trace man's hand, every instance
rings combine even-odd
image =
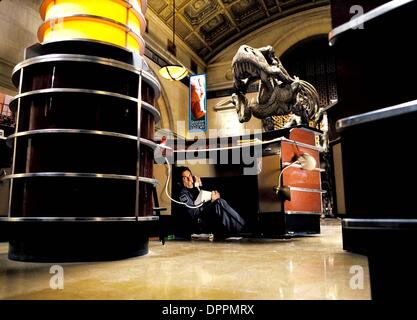
[[[194,176],[194,186],[197,187],[201,187],[202,185],[202,183],[200,177],[196,176]]]
[[[218,199],[220,199],[220,193],[217,191],[212,191],[211,198],[211,202],[213,202],[217,200]]]

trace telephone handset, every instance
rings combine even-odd
[[[200,190],[200,186],[201,188],[203,184],[202,183],[200,179],[200,182],[196,182],[196,178],[195,176],[191,176],[193,177],[193,186],[199,190],[199,194],[194,202],[195,205],[200,205],[206,202],[210,202],[211,200],[211,192],[209,191],[204,190]]]
[[[200,186],[201,188],[203,184],[202,183],[200,179],[200,182],[196,182],[196,178],[195,176],[191,176],[193,177],[193,183],[194,187],[198,188],[199,190]]]

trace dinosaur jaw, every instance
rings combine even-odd
[[[280,71],[274,53],[273,48],[269,46],[261,49],[255,49],[243,44],[239,49],[232,62],[232,70],[234,77],[235,93],[233,98],[239,118],[240,122],[244,122],[249,121],[252,113],[256,116],[260,114],[257,110],[264,109],[269,110],[269,106],[272,106],[275,95],[273,94],[276,88],[279,84],[278,77]],[[249,102],[246,96],[249,86],[254,82],[259,82],[259,88],[256,102]]]
[[[258,49],[250,47],[246,45],[242,45],[232,60],[232,69],[234,77],[235,92],[232,96],[232,100],[237,112],[240,122],[246,122],[250,120],[251,116],[261,119],[276,115],[285,115],[291,112],[300,117],[303,122],[307,122],[315,113],[318,107],[319,101],[318,95],[316,90],[311,84],[296,77],[292,78],[275,55],[275,49],[271,46],[266,46]],[[248,101],[246,96],[249,86],[254,82],[259,82],[259,90],[257,96],[257,101]]]
[[[250,84],[259,80],[260,78],[260,72],[257,68],[255,64],[250,61],[239,61],[232,64],[232,68],[234,76],[235,85],[238,90],[244,94],[246,94],[248,88]]]
[[[265,104],[270,101],[273,92],[275,88],[275,82],[273,78],[271,77],[267,77],[269,78],[265,81],[261,81],[260,83],[257,100],[259,105]]]
[[[235,86],[237,90],[238,94],[246,95],[248,88],[252,83],[259,82],[259,87],[257,100],[259,104],[263,104],[267,102],[270,98],[274,90],[276,83],[273,77],[269,75],[263,70],[258,67],[253,63],[249,61],[240,61],[233,64],[233,69]]]

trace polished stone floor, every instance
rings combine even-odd
[[[150,253],[145,256],[118,261],[95,263],[74,263],[62,264],[64,274],[63,289],[51,289],[50,281],[54,274],[49,274],[52,264],[40,263],[25,263],[8,260],[7,255],[8,245],[0,242],[0,299],[181,299],[359,299],[370,299],[370,289],[367,257],[343,251],[340,220],[336,219],[322,220],[322,234],[286,240],[270,239],[243,239],[239,241],[218,242],[200,241],[168,241],[164,247],[159,241],[150,241]]]

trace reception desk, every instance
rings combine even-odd
[[[320,233],[320,217],[322,213],[322,199],[320,157],[321,148],[315,144],[321,132],[308,127],[299,126],[286,129],[239,137],[225,137],[212,139],[206,142],[190,141],[170,141],[175,151],[168,159],[174,164],[173,169],[174,180],[177,175],[176,167],[186,165],[192,170],[193,174],[201,177],[206,190],[218,190],[221,194],[249,223],[248,232],[256,235],[268,237],[277,237],[311,233]],[[281,171],[294,162],[296,155],[301,153],[309,153],[316,161],[316,167],[310,171],[302,169],[300,165],[293,165],[282,173],[281,186],[286,187],[285,196],[276,193]],[[178,186],[174,181],[172,194],[175,196]],[[172,210],[173,216],[177,207],[173,206]]]

